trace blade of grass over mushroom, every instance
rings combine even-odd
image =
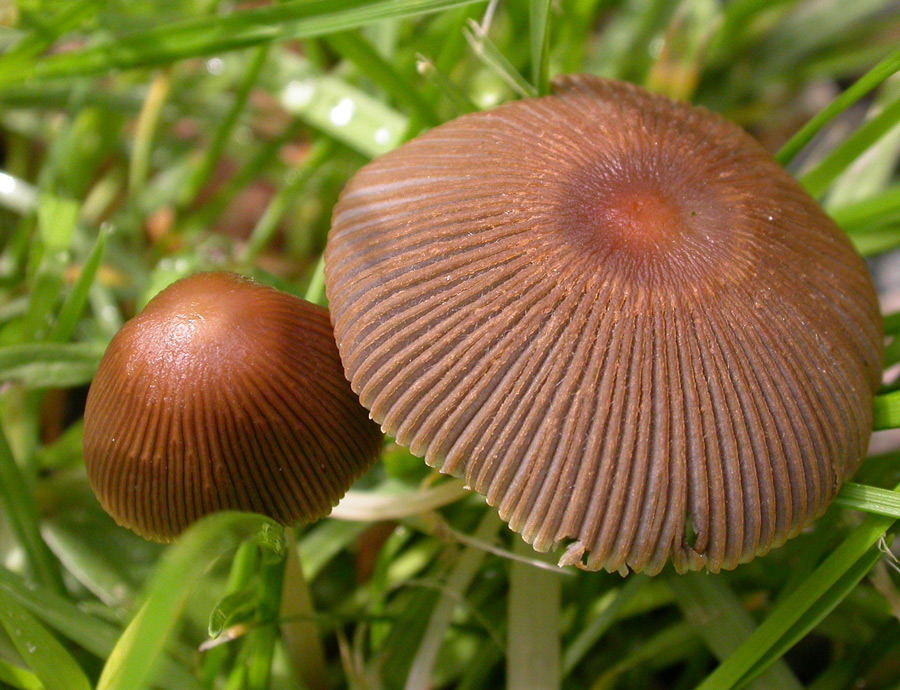
[[[718,660],[723,661],[755,631],[756,625],[735,594],[722,579],[698,573],[686,573],[682,575],[669,574],[666,580],[674,595],[675,600],[685,617],[703,639]],[[783,661],[778,661],[763,673],[750,687],[759,690],[774,688],[781,690],[800,690],[804,687]]]
[[[15,85],[36,80],[102,73],[112,69],[125,69],[156,66],[180,60],[254,46],[265,42],[302,39],[355,28],[384,19],[408,17],[442,10],[482,0],[312,0],[295,0],[257,8],[177,21],[130,33],[110,41],[43,58],[27,66],[10,70],[0,58],[0,85]]]
[[[437,487],[402,493],[379,493],[350,490],[332,512],[330,517],[342,520],[364,521],[395,520],[433,510],[457,501],[470,494],[461,481],[452,480],[444,482]]]
[[[837,97],[806,124],[779,150],[775,157],[782,165],[787,165],[812,139],[815,135],[837,116],[876,88],[891,76],[900,70],[900,49],[884,59]]]
[[[696,690],[729,690],[746,682],[760,673],[784,653],[836,607],[866,574],[880,557],[880,553],[874,548],[877,542],[894,523],[893,518],[870,514],[794,591],[779,602],[756,631],[707,678]]]
[[[507,59],[502,52],[491,40],[478,22],[470,19],[468,28],[464,30],[464,34],[475,55],[521,97],[526,98],[536,96],[538,92],[518,71]]]
[[[272,521],[258,515],[227,513],[218,513],[205,518],[188,529],[177,543],[168,549],[147,586],[143,605],[123,633],[109,657],[99,679],[97,690],[138,690],[147,686],[155,662],[165,645],[178,620],[178,615],[191,591],[198,583],[210,563],[235,545],[234,540],[222,536],[232,535],[239,530],[246,533],[258,530]]]
[[[846,482],[836,497],[835,502],[845,507],[880,515],[900,519],[900,493],[883,488],[850,482]]]
[[[19,653],[34,673],[40,680],[45,690],[90,690],[92,685],[78,664],[69,653],[44,626],[10,596],[0,589],[0,621]]]
[[[405,108],[410,115],[425,125],[435,125],[441,120],[431,105],[422,96],[417,86],[397,71],[394,66],[380,55],[363,36],[356,32],[338,32],[325,37],[325,42],[342,57],[350,61],[364,74]]]
[[[561,679],[560,638],[561,573],[538,568],[520,561],[511,561],[510,566],[510,582],[508,598],[507,635],[506,684],[507,690],[516,690],[529,687],[551,690],[559,688]],[[515,538],[513,552],[522,557],[536,557],[533,549],[522,540]]]
[[[442,593],[429,618],[427,627],[412,663],[403,690],[426,690],[431,687],[432,669],[459,600],[463,598],[478,570],[486,554],[481,550],[466,546],[458,555],[455,563],[446,580]],[[493,511],[487,511],[473,534],[477,540],[491,542],[503,524]]]
[[[831,152],[814,168],[800,177],[800,181],[812,196],[819,197],[827,190],[831,183],[861,155],[886,134],[900,121],[900,97],[885,106],[883,110],[857,129],[853,134]]]
[[[90,342],[69,344],[49,343],[32,343],[0,347],[0,381],[17,381],[31,388],[65,387],[79,385],[89,382],[95,371],[105,348],[105,343]]]
[[[16,539],[22,549],[29,567],[36,581],[53,592],[62,593],[64,589],[58,563],[47,547],[40,534],[38,511],[32,488],[28,485],[14,457],[4,432],[0,428],[0,498]]]
[[[532,83],[538,95],[546,95],[549,91],[549,57],[550,35],[550,0],[531,0],[529,7],[531,60],[532,74]]]

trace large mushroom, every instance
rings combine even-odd
[[[174,283],[154,298],[140,314],[126,324],[109,345],[88,394],[84,431],[84,454],[89,480],[103,507],[121,524],[148,538],[167,542],[205,514],[221,510],[242,510],[264,514],[284,524],[305,523],[326,516],[356,478],[375,462],[382,438],[344,379],[326,310],[282,292],[230,273],[201,273]]]
[[[872,397],[879,384],[883,336],[876,296],[864,264],[842,233],[804,190],[749,135],[717,115],[628,85],[587,75],[557,79],[554,95],[512,103],[440,126],[363,168],[347,186],[335,211],[326,253],[326,284],[338,348],[352,387],[383,429],[441,471],[466,478],[536,550],[570,542],[562,561],[594,569],[658,572],[669,559],[677,571],[730,569],[785,542],[819,516],[864,456],[872,427]]]

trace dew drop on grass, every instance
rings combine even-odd
[[[333,124],[337,126],[345,126],[349,124],[355,114],[356,104],[352,99],[345,97],[340,100],[330,111],[330,119]]]

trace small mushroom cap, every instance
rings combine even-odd
[[[352,387],[383,429],[441,471],[465,478],[538,551],[570,541],[562,561],[593,569],[657,572],[671,559],[677,571],[730,569],[781,544],[820,515],[865,454],[872,423],[872,400],[880,378],[883,333],[876,296],[864,264],[842,233],[802,188],[749,135],[715,114],[622,83],[575,75],[557,80],[554,95],[515,102],[442,125],[363,168],[347,186],[336,208],[326,253],[326,284],[338,347]]]
[[[311,522],[328,514],[352,483],[376,460],[382,436],[345,381],[326,309],[230,273],[203,273],[178,281],[160,293],[113,338],[101,362],[87,398],[83,446],[88,478],[104,509],[121,524],[148,538],[166,542],[204,515],[221,510],[242,510],[264,514],[284,524]]]

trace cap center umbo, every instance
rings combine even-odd
[[[630,247],[641,250],[664,247],[688,231],[684,209],[667,194],[651,185],[635,185],[616,190],[597,202],[595,232],[603,236],[603,240],[621,248]]]

